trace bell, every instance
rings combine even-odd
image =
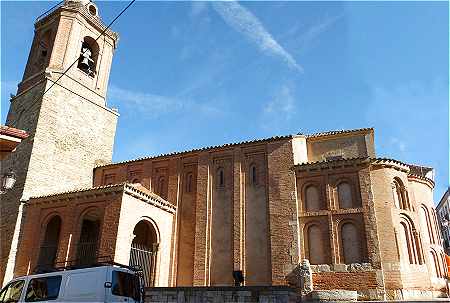
[[[89,68],[89,62],[87,58],[83,58],[81,62],[79,64],[79,68],[83,70],[88,70]]]

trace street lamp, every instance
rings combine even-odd
[[[16,181],[16,177],[15,173],[11,170],[11,171],[1,176],[1,183],[0,194],[3,194],[7,192],[5,191],[12,189]]]

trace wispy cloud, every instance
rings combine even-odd
[[[291,54],[284,49],[268,31],[255,15],[236,1],[229,1],[221,2],[217,1],[212,3],[212,5],[215,10],[224,20],[231,27],[245,36],[256,44],[262,52],[281,58],[289,67],[302,72],[303,68],[298,64]]]
[[[108,98],[113,106],[117,106],[129,108],[152,117],[158,117],[170,113],[172,114],[178,112],[192,110],[198,113],[209,115],[216,115],[221,113],[221,110],[209,103],[195,101],[191,99],[186,99],[179,97],[174,97],[155,94],[144,92],[140,92],[121,88],[114,85],[110,85],[108,91]]]
[[[283,128],[287,126],[289,121],[293,118],[297,111],[297,103],[294,94],[294,90],[292,85],[288,83],[284,83],[276,89],[271,99],[263,105],[262,109],[261,118],[261,125],[262,129],[274,131],[280,131],[283,129],[276,129],[282,127]]]
[[[286,84],[282,85],[273,98],[273,99],[266,103],[263,109],[263,113],[268,114],[274,115],[272,114],[281,115],[285,118],[290,119],[292,114],[294,113],[295,107],[295,101],[292,93],[292,89]]]
[[[340,19],[345,15],[343,14],[338,14],[340,15],[332,16],[326,16],[316,24],[310,27],[296,39],[300,44],[300,45],[305,47],[306,46],[313,41],[319,36],[326,31]]]
[[[287,45],[294,50],[293,52],[298,55],[300,54],[305,55],[318,41],[321,35],[328,31],[332,29],[335,24],[345,16],[344,14],[339,14],[332,16],[326,15],[322,17],[316,22],[312,24],[305,24],[300,20],[291,26],[281,38],[285,45]]]
[[[111,85],[108,90],[108,96],[111,101],[114,105],[124,105],[128,106],[135,107],[146,113],[154,115],[159,115],[165,113],[169,111],[174,111],[181,110],[185,104],[182,100],[176,98],[172,98],[165,96],[149,93],[133,91],[131,90],[120,88],[114,85]]]

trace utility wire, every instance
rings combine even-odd
[[[21,116],[25,111],[29,109],[39,100],[44,97],[44,95],[67,73],[79,60],[79,56],[55,81],[52,81],[52,85],[47,89],[39,96],[34,100],[30,104],[26,110],[21,111],[16,119],[16,123],[17,123]],[[96,41],[102,37],[106,32],[114,23],[136,0],[132,0],[108,25],[99,35],[95,40]],[[43,15],[45,14],[54,8],[62,2],[60,2],[45,12]],[[90,0],[85,6],[92,2],[92,0]],[[88,51],[86,50],[81,54],[83,55]],[[96,52],[99,53],[100,49]]]
[[[137,0],[133,0],[115,17],[109,24],[100,34],[95,40],[96,41],[105,34],[105,33],[120,16]],[[57,80],[53,82],[51,86],[46,90],[44,92],[40,97],[41,98],[61,79],[79,60],[79,58],[77,58],[60,76]],[[83,55],[87,52],[87,48],[83,53]]]
[[[56,4],[40,15],[35,19],[38,20],[43,16],[47,14],[47,13],[51,11],[58,6],[64,2],[66,0],[63,0],[61,1]]]

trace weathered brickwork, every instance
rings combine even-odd
[[[12,166],[18,175],[16,187],[1,198],[1,249],[0,278],[30,273],[37,268],[71,262],[93,262],[101,256],[107,256],[118,262],[148,266],[145,284],[149,286],[233,286],[232,270],[242,270],[249,292],[237,293],[225,288],[217,288],[221,298],[242,298],[255,301],[262,292],[253,286],[266,286],[268,298],[275,300],[279,294],[286,300],[290,300],[290,292],[272,294],[273,285],[287,285],[287,276],[295,280],[299,263],[308,265],[310,288],[317,290],[345,289],[357,291],[360,298],[375,299],[408,299],[424,295],[428,298],[445,293],[446,278],[444,256],[432,198],[434,182],[421,172],[423,167],[375,157],[373,129],[364,129],[279,137],[217,146],[110,164],[118,113],[106,107],[106,91],[112,58],[118,36],[111,31],[97,44],[93,39],[105,28],[96,14],[92,15],[77,1],[66,1],[62,6],[37,21],[35,37],[18,95],[12,99],[7,124],[27,131],[30,135],[2,165],[3,171]],[[86,43],[98,52],[90,59],[95,63],[87,70],[77,66],[53,86],[54,82],[71,63],[80,56],[81,43]],[[177,296],[193,297],[187,287],[184,292],[149,294],[163,300]],[[203,298],[213,298],[208,291],[197,295]],[[45,96],[40,95],[52,86]]]
[[[357,290],[362,290],[375,289],[379,286],[375,272],[363,272],[359,273],[351,272],[323,272],[321,273],[313,273],[313,281],[314,285],[317,289],[330,290],[334,289]]]
[[[262,287],[248,286],[246,287],[182,287],[172,288],[158,287],[146,289],[145,297],[146,302],[159,303],[173,302],[182,303],[213,302],[221,303],[254,302],[281,302],[292,303],[301,302],[301,297],[294,289],[284,286],[268,286]]]
[[[12,98],[7,118],[6,125],[14,126],[27,131],[30,135],[10,158],[2,162],[2,170],[12,169],[16,172],[18,181],[14,190],[2,197],[1,222],[2,232],[0,270],[0,284],[5,274],[7,281],[12,277],[21,225],[20,200],[27,201],[29,197],[78,188],[92,186],[92,168],[96,165],[110,162],[112,157],[112,149],[118,114],[105,107],[106,90],[113,50],[118,36],[113,33],[101,41],[96,59],[95,73],[91,76],[74,67],[54,86],[54,82],[80,55],[82,37],[97,37],[104,28],[99,19],[92,23],[91,16],[80,3],[66,3],[59,8],[35,24],[35,36],[22,82],[19,85],[17,96]]]

